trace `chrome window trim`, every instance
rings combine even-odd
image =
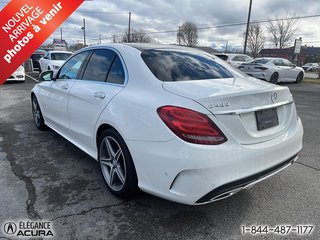
[[[108,85],[112,85],[121,86],[125,87],[127,84],[129,76],[128,73],[127,67],[120,52],[116,49],[112,47],[106,46],[94,46],[90,47],[84,48],[76,52],[75,54],[78,54],[82,52],[90,50],[91,51],[99,50],[104,49],[110,50],[114,52],[119,57],[120,61],[121,61],[125,76],[125,79],[123,84],[112,83],[97,81],[81,79],[75,79],[78,80],[94,82],[99,82],[104,83]]]

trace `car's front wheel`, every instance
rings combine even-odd
[[[34,95],[32,98],[32,110],[34,122],[36,126],[39,130],[47,130],[47,126],[45,125],[43,116],[38,102],[36,97]]]
[[[104,180],[109,190],[114,194],[120,197],[129,197],[135,195],[138,191],[137,181],[137,177],[134,164],[130,153],[128,148],[119,133],[112,129],[106,129],[101,135],[99,139],[98,150],[99,148],[98,158],[100,165],[101,172]]]

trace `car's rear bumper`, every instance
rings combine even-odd
[[[302,148],[302,143],[303,129],[301,121],[297,120],[285,133],[269,141],[256,144],[242,145],[233,140],[227,136],[229,140],[224,144],[216,146],[207,146],[187,143],[177,138],[175,138],[168,142],[152,142],[128,141],[127,143],[133,158],[138,175],[139,187],[143,190],[157,196],[170,200],[186,204],[201,204],[221,199],[227,197],[240,190],[264,179],[285,168],[290,162],[294,161],[296,156]]]
[[[256,184],[257,183],[266,179],[274,175],[288,167],[294,163],[298,158],[298,154],[281,163],[275,166],[258,173],[255,174],[242,179],[236,180],[236,181],[225,184],[213,190],[202,197],[195,203],[198,204],[204,204],[210,202],[216,201],[229,197],[238,192],[244,189],[249,188]]]
[[[269,81],[270,77],[268,73],[258,72],[243,72],[246,74],[253,77],[263,80]]]

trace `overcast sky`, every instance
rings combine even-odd
[[[83,33],[81,29],[83,18],[86,18],[87,38],[87,44],[94,44],[99,42],[99,33],[102,37],[102,43],[106,43],[112,41],[112,35],[121,36],[128,27],[128,12],[132,12],[132,28],[141,28],[146,32],[172,31],[177,30],[178,26],[187,21],[192,21],[199,27],[214,27],[232,23],[246,22],[248,13],[249,0],[148,0],[114,0],[110,1],[104,0],[85,1],[80,8],[61,26],[63,33],[63,38],[70,43],[83,42]],[[253,0],[251,20],[266,20],[270,18],[281,17],[285,17],[289,12],[298,16],[320,15],[320,0]],[[209,46],[223,50],[228,40],[229,49],[234,48],[242,48],[243,42],[243,33],[245,30],[245,25],[240,26],[213,28],[203,30],[199,30],[199,45],[204,46]],[[295,36],[297,38],[302,37],[304,44],[316,46],[320,46],[320,17],[301,19],[297,22],[298,30]],[[167,44],[176,44],[176,32],[165,33],[149,34],[156,42]],[[52,42],[52,38],[60,38],[60,31],[58,30],[52,35],[48,41]],[[5,2],[1,2],[0,7],[4,7]],[[265,47],[271,47],[270,41]],[[267,31],[265,31],[267,38],[268,36]]]

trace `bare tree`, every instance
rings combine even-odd
[[[130,35],[130,42],[148,43],[150,43],[152,42],[152,38],[146,34],[143,30],[143,29],[139,28],[141,29],[132,29]],[[128,30],[125,30],[125,32],[122,38],[121,42],[128,42]]]
[[[254,58],[257,57],[258,54],[260,50],[264,47],[265,41],[266,40],[264,34],[263,30],[261,25],[257,23],[251,23],[248,30],[248,34],[247,45],[249,49],[250,49]],[[245,32],[244,35],[246,34]]]
[[[287,17],[283,18],[278,17],[274,20],[269,20],[268,23],[268,29],[271,35],[271,40],[274,44],[276,48],[280,48],[281,49],[287,46],[291,40],[292,40],[297,29],[296,25],[297,21],[297,20],[294,15],[288,13]]]
[[[179,28],[177,35],[177,41],[179,45],[183,45],[187,46],[192,47],[196,46],[198,42],[198,32],[196,24],[195,24],[191,22],[185,22]]]

